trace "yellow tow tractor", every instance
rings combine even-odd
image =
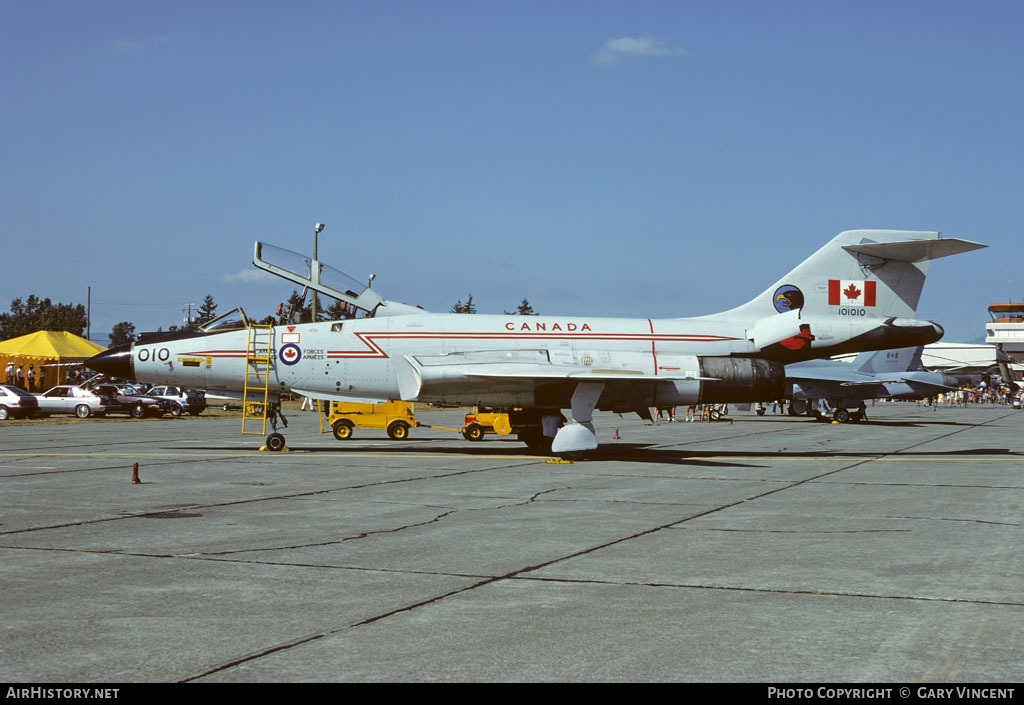
[[[468,441],[481,441],[486,433],[493,433],[504,436],[512,433],[513,429],[509,417],[508,411],[497,410],[486,407],[474,407],[472,412],[465,415],[462,434]]]
[[[483,407],[474,407],[473,411],[465,415],[463,428],[458,429],[422,424],[414,416],[411,402],[389,401],[384,403],[374,404],[347,402],[331,402],[329,407],[321,416],[321,433],[332,432],[337,440],[346,440],[352,437],[354,429],[385,429],[390,439],[401,440],[408,438],[410,429],[414,427],[424,427],[461,433],[467,440],[476,441],[482,440],[485,434],[508,435],[514,431],[507,412]]]
[[[367,429],[385,429],[390,439],[403,440],[408,438],[410,429],[414,427],[430,428],[460,433],[469,441],[480,441],[487,434],[507,435],[529,433],[529,418],[518,418],[523,413],[518,409],[498,409],[486,407],[473,407],[473,411],[465,414],[463,427],[459,429],[424,424],[416,420],[409,402],[390,401],[376,404],[348,402],[331,402],[329,408],[322,411],[320,429],[322,433],[332,432],[337,440],[351,439],[354,428]],[[535,435],[539,435],[539,426]],[[513,416],[517,418],[513,424]]]
[[[408,438],[410,428],[419,425],[413,415],[411,402],[389,401],[381,404],[371,404],[347,402],[331,402],[329,411],[326,417],[328,425],[337,440],[346,440],[352,437],[354,428],[369,429],[386,429],[388,436],[395,440],[403,440]],[[321,431],[325,432],[321,422]]]

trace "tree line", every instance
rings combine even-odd
[[[473,301],[471,293],[464,304],[461,299],[448,311],[451,313],[462,313],[473,314],[477,313],[476,307]],[[514,312],[506,310],[502,313],[506,315],[539,315],[532,307],[525,297]]]
[[[9,313],[0,314],[0,341],[23,336],[40,330],[65,331],[81,336],[87,328],[87,313],[84,305],[68,303],[54,303],[48,298],[40,298],[33,294],[23,301],[20,297],[12,300]]]
[[[78,336],[84,336],[89,324],[87,311],[84,305],[71,303],[53,303],[50,298],[41,298],[33,294],[25,299],[17,298],[11,301],[9,312],[0,314],[0,340],[7,340],[40,331],[66,331]],[[217,304],[208,294],[197,310],[196,317],[183,326],[171,325],[168,330],[197,330],[203,324],[216,317]],[[113,324],[109,337],[111,346],[132,342],[137,338],[135,325],[127,320]]]

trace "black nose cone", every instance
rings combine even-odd
[[[131,343],[111,348],[85,361],[85,366],[101,374],[128,380],[134,380],[134,372],[131,351]]]

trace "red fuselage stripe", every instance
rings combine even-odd
[[[667,334],[653,335],[653,322],[649,320],[651,334],[562,334],[540,333],[472,333],[404,332],[354,333],[367,346],[367,350],[327,351],[327,357],[332,359],[343,358],[385,358],[389,356],[373,341],[377,339],[443,339],[466,340],[571,340],[606,341],[650,341],[652,354],[655,355],[655,342],[715,342],[737,340],[733,337],[709,335]],[[225,358],[245,357],[248,353],[244,350],[213,350],[182,353],[183,355]],[[655,357],[655,371],[657,366]]]

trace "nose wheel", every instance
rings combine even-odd
[[[275,432],[267,436],[264,449],[271,451],[278,451],[287,450],[285,443],[285,439],[283,435]]]

